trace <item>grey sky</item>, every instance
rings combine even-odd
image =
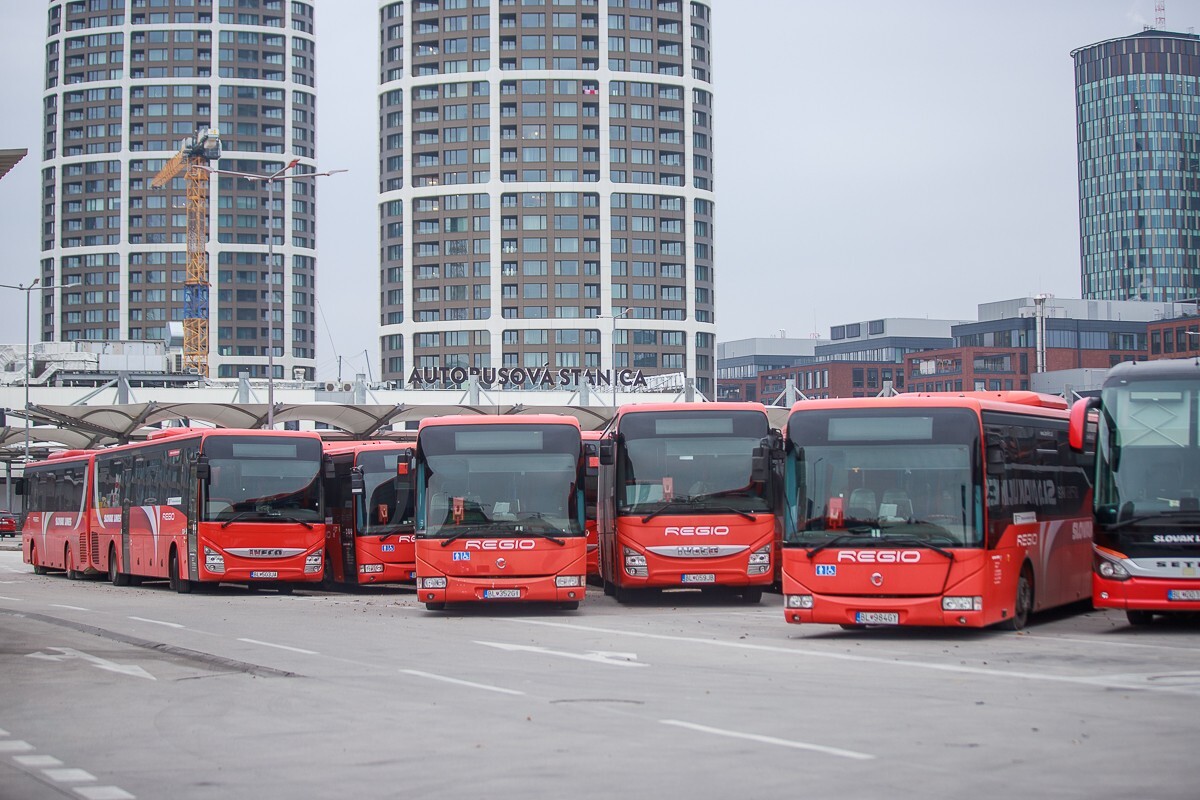
[[[1080,296],[1072,48],[1136,32],[1154,21],[1154,0],[873,0],[714,0],[716,255],[718,341],[758,336],[827,336],[830,325],[883,317],[974,318],[977,304],[1039,292]],[[340,354],[344,378],[360,372],[378,378],[378,317],[377,2],[316,0],[320,167],[351,170],[320,184],[318,220],[318,378],[336,377]],[[0,148],[29,147],[30,155],[0,182],[1,283],[23,282],[38,276],[41,108],[46,3],[36,0],[1,0],[0,65]],[[0,342],[23,342],[24,309],[19,293],[0,289]],[[1181,32],[1200,24],[1200,4],[1168,0],[1166,28]]]

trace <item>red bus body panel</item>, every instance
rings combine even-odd
[[[392,534],[385,537],[374,535],[357,535],[357,497],[351,508],[327,508],[327,517],[330,521],[326,530],[325,557],[329,572],[335,582],[358,585],[412,583],[416,577],[415,534],[411,531]],[[325,442],[326,457],[344,456],[350,459],[352,466],[358,466],[358,454],[368,450],[411,453],[415,443],[390,440],[366,440],[353,442]]]
[[[1182,556],[1165,556],[1155,560],[1164,565],[1158,569],[1168,569],[1177,572],[1177,576],[1135,576],[1123,581],[1106,578],[1094,571],[1092,575],[1093,604],[1099,608],[1110,608],[1131,611],[1164,612],[1200,612],[1200,558],[1192,552]],[[1096,550],[1124,563],[1129,570],[1134,570],[1133,562],[1121,553],[1097,546]],[[1173,591],[1198,592],[1196,600],[1172,600],[1168,594]]]
[[[898,544],[886,547],[855,547],[853,542],[835,544],[811,556],[812,547],[784,546],[782,552],[782,590],[785,598],[784,617],[788,623],[819,623],[851,626],[865,624],[858,615],[893,614],[888,625],[986,627],[1013,617],[1019,576],[1024,565],[1031,565],[1035,581],[1033,612],[1082,600],[1090,595],[1092,532],[1089,496],[1080,500],[1080,517],[1008,523],[993,547],[945,547],[951,558],[926,545]],[[1031,392],[956,395],[904,395],[887,398],[805,401],[795,404],[792,414],[803,413],[807,408],[842,409],[874,408],[885,414],[887,408],[970,408],[982,420],[983,409],[1015,412],[1014,406],[1040,406],[1047,409],[1044,415],[1064,422],[1068,415],[1060,398],[1043,399]],[[981,608],[943,610],[945,598],[981,598]],[[794,595],[812,595],[812,608],[788,607],[787,598]]]
[[[586,565],[586,540],[581,537],[568,537],[561,546],[543,538],[477,539],[460,539],[443,548],[440,539],[421,539],[416,542],[417,574],[421,577],[445,576],[447,580],[447,589],[417,589],[420,602],[470,602],[500,600],[571,602],[583,599],[585,589],[582,580],[579,586],[556,587],[556,577],[562,575],[583,576]],[[490,596],[496,590],[517,591],[517,596]]]

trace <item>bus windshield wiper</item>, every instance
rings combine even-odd
[[[681,505],[692,505],[692,498],[684,496],[681,496],[665,501],[645,516],[640,519],[645,524],[655,517],[661,514],[668,509],[674,506]]]
[[[1200,519],[1200,511],[1176,509],[1138,515],[1117,521],[1104,526],[1108,529],[1118,529],[1129,525],[1148,522],[1156,522],[1170,525],[1181,524],[1193,524]]]
[[[912,536],[893,536],[883,535],[879,541],[881,541],[892,544],[900,544],[928,548],[952,561],[956,560],[953,551],[942,548],[927,540]]]
[[[314,527],[312,523],[303,519],[296,515],[283,512],[279,510],[275,510],[268,512],[268,516],[275,517],[280,517],[302,524],[308,529],[313,529]]]
[[[865,534],[870,532],[869,528],[855,529],[849,533],[837,535],[825,541],[808,551],[807,555],[810,560],[817,554],[828,548],[842,544],[861,542],[861,537]]]
[[[736,514],[753,522],[758,518],[751,512],[725,505],[707,505],[703,507],[705,510],[720,511]],[[700,498],[690,498],[696,500]]]
[[[453,535],[441,541],[441,547],[447,547],[452,543],[462,538],[470,535],[482,529],[486,529],[492,527],[493,523],[478,523],[466,526],[463,526],[461,530]]]
[[[262,515],[269,519],[276,518],[280,518],[299,523],[311,530],[314,526],[311,522],[302,519],[297,516],[290,514],[286,514],[282,511],[278,510],[263,511],[255,510],[253,511],[247,511],[237,512],[228,519],[223,521],[221,527],[224,529],[234,522],[249,517]]]

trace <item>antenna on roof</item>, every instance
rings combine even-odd
[[[1165,9],[1165,0],[1156,0],[1155,7],[1155,28],[1159,30],[1165,30],[1166,26]]]

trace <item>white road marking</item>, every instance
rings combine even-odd
[[[182,624],[134,616],[127,617],[132,620],[137,621],[180,629],[185,628]]]
[[[49,604],[53,607],[86,612],[91,610],[86,608],[69,605],[61,604]]]
[[[0,736],[8,736],[9,734],[6,730],[0,729]]]
[[[21,599],[12,597],[4,596],[0,596],[0,600],[4,600],[16,602],[21,602]]]
[[[58,655],[40,652],[26,654],[28,657],[57,662],[69,659],[79,659],[90,663],[98,668],[121,674],[155,680],[155,677],[142,668],[136,665],[124,665],[96,656],[69,648],[54,647],[49,649],[58,651]]]
[[[76,768],[60,768],[58,769],[42,769],[43,773],[52,780],[63,783],[76,782],[88,782],[96,780],[95,776],[82,769]]]
[[[590,651],[585,654],[553,650],[543,647],[483,641],[478,641],[474,643],[509,651],[519,651],[532,652],[574,659],[620,666],[644,667],[650,665],[636,661],[636,654],[616,653],[611,653],[603,651]]]
[[[9,753],[26,752],[34,750],[34,746],[23,740],[6,740],[0,742],[0,753]]]
[[[659,720],[662,724],[674,726],[711,734],[775,745],[817,752],[840,757],[861,760],[872,760],[875,756],[864,753],[821,745],[756,734],[728,730],[676,720]]]
[[[524,695],[525,693],[521,691],[490,685],[457,679],[417,670],[403,669],[400,672],[411,675],[468,687],[512,695]]]
[[[313,655],[318,655],[319,652],[295,647],[246,638],[239,638],[238,641],[270,647],[299,653]]]
[[[135,796],[116,786],[96,786],[94,787],[75,787],[74,791],[88,800],[135,800]]]
[[[590,633],[598,633],[673,642],[777,653],[810,658],[820,658],[858,663],[897,666],[951,673],[1007,678],[1124,689],[1135,688],[1150,691],[1196,694],[1196,688],[1144,683],[1130,679],[1130,675],[1058,675],[1041,672],[1031,672],[893,658],[825,652],[809,649],[804,650],[780,646],[724,641],[715,639],[629,631],[576,624],[527,619],[510,618],[504,620],[521,624],[536,625],[577,630]]]
[[[24,766],[33,767],[49,767],[60,766],[64,763],[53,756],[47,755],[26,755],[22,756],[14,756],[14,761]]]

